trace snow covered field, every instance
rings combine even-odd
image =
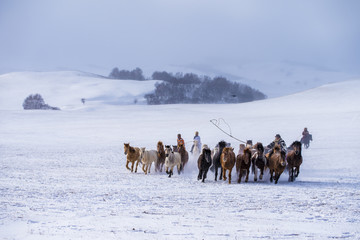
[[[289,96],[242,104],[212,105],[174,105],[158,106],[136,105],[112,105],[105,101],[90,101],[83,106],[79,105],[78,93],[60,94],[45,88],[40,93],[49,105],[62,107],[61,102],[68,106],[62,111],[21,111],[22,100],[26,97],[4,89],[4,82],[0,79],[1,89],[0,130],[0,239],[360,239],[360,181],[358,176],[360,171],[360,94],[360,80],[348,81],[332,84]],[[309,149],[303,149],[304,162],[297,180],[292,183],[287,182],[288,174],[284,172],[277,185],[270,183],[268,173],[264,180],[254,183],[252,174],[248,183],[237,184],[234,173],[232,185],[222,181],[214,182],[214,174],[210,171],[204,184],[198,181],[195,159],[191,159],[183,175],[175,175],[170,179],[163,173],[144,174],[140,169],[137,173],[130,173],[125,167],[124,142],[130,142],[130,145],[155,149],[157,141],[161,140],[166,144],[176,144],[176,133],[181,133],[189,150],[194,132],[198,130],[203,142],[213,148],[218,141],[223,140],[231,142],[237,154],[239,143],[223,134],[211,124],[208,120],[223,118],[231,127],[232,135],[244,140],[249,139],[267,144],[272,141],[276,133],[280,133],[288,145],[300,138],[303,128],[308,127],[314,139]],[[19,108],[12,99],[21,99]],[[88,84],[74,82],[74,87]],[[84,93],[91,90],[82,87],[80,92]],[[6,100],[13,104],[7,108]],[[76,102],[73,106],[69,98]],[[223,122],[222,128],[228,129]]]

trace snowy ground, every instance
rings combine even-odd
[[[358,178],[360,154],[360,97],[357,92],[360,88],[360,81],[349,81],[325,86],[305,92],[285,97],[243,104],[215,105],[173,105],[161,106],[131,105],[115,106],[90,103],[82,108],[60,111],[0,110],[0,239],[340,239],[360,239],[360,182]],[[224,118],[231,127],[232,134],[241,139],[250,139],[268,144],[272,141],[276,133],[280,133],[288,145],[300,138],[302,129],[308,127],[314,138],[309,149],[303,151],[304,162],[297,181],[289,184],[287,173],[282,175],[277,185],[270,183],[267,174],[265,180],[255,183],[251,174],[249,183],[237,184],[234,175],[232,185],[222,181],[214,182],[214,174],[210,172],[205,183],[198,182],[195,160],[191,159],[184,175],[174,175],[170,180],[165,174],[155,173],[146,176],[139,169],[138,173],[130,173],[125,167],[124,142],[129,142],[134,146],[143,146],[153,150],[160,139],[166,144],[175,144],[177,133],[182,133],[189,149],[195,129],[199,131],[203,142],[212,147],[221,139],[231,142],[237,152],[239,143],[223,134],[212,125],[208,120]]]

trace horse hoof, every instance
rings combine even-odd
[[[254,179],[254,182],[257,182],[257,179]]]

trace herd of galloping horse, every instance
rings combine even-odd
[[[204,144],[201,149],[198,149],[197,144],[194,144],[193,155],[198,156],[198,170],[199,168],[198,180],[205,181],[209,169],[215,172],[215,181],[217,181],[219,167],[220,173],[219,179],[227,180],[226,174],[228,171],[228,182],[231,183],[231,177],[232,169],[235,167],[237,175],[237,182],[240,183],[245,176],[245,182],[248,182],[250,171],[254,174],[254,181],[257,181],[258,170],[260,172],[259,179],[262,180],[265,171],[269,169],[271,182],[275,181],[276,185],[283,171],[288,168],[289,174],[289,181],[294,181],[299,174],[301,165],[303,160],[301,153],[301,141],[296,141],[291,144],[286,155],[282,154],[280,146],[275,144],[271,155],[265,152],[263,145],[259,142],[252,146],[252,141],[248,141],[247,144],[240,144],[239,154],[235,157],[234,148],[224,141],[220,141],[214,149],[210,150],[208,146]],[[126,168],[133,173],[135,164],[135,173],[140,162],[145,175],[149,173],[153,162],[154,163],[156,172],[162,172],[163,168],[170,178],[173,175],[174,167],[177,167],[178,174],[182,173],[189,159],[189,155],[184,145],[175,146],[165,145],[160,141],[157,144],[157,150],[147,150],[144,148],[133,147],[128,143],[124,143],[124,153],[127,159]],[[128,166],[131,162],[131,168]]]

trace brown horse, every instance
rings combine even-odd
[[[160,140],[157,145],[157,148],[158,160],[155,165],[155,171],[159,171],[162,172],[163,164],[164,166],[166,156],[165,155],[165,151],[163,143]]]
[[[236,164],[236,170],[238,177],[238,183],[240,183],[244,172],[246,172],[246,175],[245,182],[248,182],[249,175],[251,162],[251,151],[249,147],[245,147],[247,148],[243,149],[243,153],[237,155]]]
[[[301,153],[302,147],[302,145],[300,141],[295,141],[290,145],[290,149],[291,149],[287,155],[286,159],[288,164],[287,167],[287,168],[289,171],[289,181],[294,181],[297,176],[298,178],[298,176],[300,172],[300,165],[302,164],[303,160]]]
[[[134,164],[136,161],[135,173],[137,172],[137,168],[139,163],[141,160],[141,152],[140,148],[136,147],[132,147],[128,144],[130,143],[124,143],[124,154],[128,156],[127,157],[126,168],[132,172],[133,172]],[[130,162],[132,163],[131,170],[128,165]]]
[[[224,182],[227,178],[226,177],[226,170],[229,170],[229,175],[228,173],[229,180],[229,184],[231,184],[231,173],[233,168],[235,164],[235,155],[233,151],[233,148],[229,147],[225,147],[222,152],[222,153],[220,157],[220,161],[223,171],[223,176]]]
[[[185,171],[184,170],[184,168],[188,161],[189,157],[188,152],[186,150],[184,145],[183,144],[179,144],[178,149],[177,149],[181,156],[181,172]]]
[[[264,154],[264,148],[262,144],[263,143],[257,142],[253,147],[256,153],[252,154],[251,162],[252,160],[252,172],[254,175],[254,181],[257,181],[257,172],[259,168],[260,170],[260,174],[259,179],[262,180],[265,168],[266,168],[266,160]]]
[[[284,157],[281,153],[281,149],[279,145],[277,143],[274,147],[273,153],[269,160],[269,152],[267,155],[268,162],[268,166],[270,171],[270,181],[272,182],[274,177],[275,183],[276,185],[278,181],[280,177],[286,166],[285,158]],[[275,173],[275,177],[274,175]]]

